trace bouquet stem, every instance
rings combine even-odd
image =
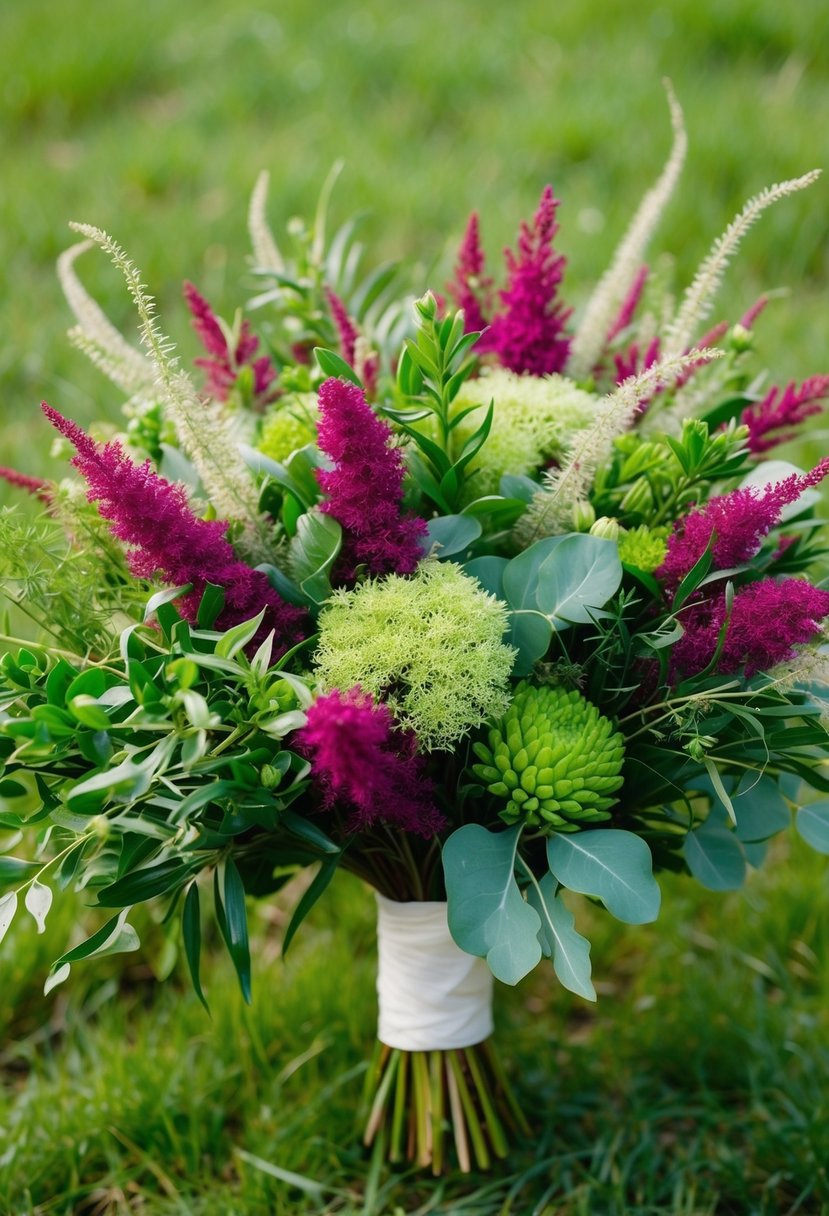
[[[489,1169],[495,1159],[502,1159],[508,1155],[509,1135],[529,1135],[529,1125],[509,1083],[491,1038],[471,1047],[410,1052],[377,1042],[366,1078],[363,1109],[367,1113],[363,1141],[370,1148],[383,1135],[390,1163],[411,1162],[421,1168],[430,1168],[435,1177],[456,1163],[462,1173]]]

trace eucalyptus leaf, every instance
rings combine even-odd
[[[824,800],[801,807],[796,814],[795,821],[796,829],[802,838],[813,848],[820,853],[829,855],[829,800]]]
[[[746,876],[746,864],[744,852],[734,833],[723,822],[710,824],[707,820],[703,825],[686,836],[683,847],[683,854],[691,874],[707,889],[715,891],[726,891],[738,889],[744,883]]]
[[[513,986],[539,962],[542,952],[538,937],[541,922],[537,912],[523,899],[514,875],[517,849],[522,825],[495,834],[476,824],[467,824],[455,831],[443,845],[443,860],[448,906],[448,922],[451,935],[461,949],[486,959],[495,977]]]
[[[563,538],[562,542],[541,564],[537,578],[536,599],[538,608],[551,619],[556,630],[566,628],[572,624],[590,624],[601,609],[620,587],[623,573],[615,541],[585,534],[573,534]]]
[[[463,514],[436,517],[429,521],[427,535],[423,543],[427,551],[435,544],[438,548],[437,555],[440,560],[464,551],[482,535],[482,526],[476,518]]]
[[[617,829],[597,829],[570,834],[556,833],[547,839],[547,856],[551,873],[564,887],[582,894],[596,896],[617,919],[632,924],[649,923],[657,918],[661,900],[660,889],[653,875],[650,849],[644,839],[632,833]]]
[[[563,987],[590,1001],[596,1001],[597,997],[591,978],[590,943],[574,929],[574,914],[566,907],[554,876],[546,874],[537,882],[530,883],[527,893],[527,900],[537,912],[541,921],[539,939],[543,954],[552,958],[554,970]]]
[[[18,905],[18,896],[16,891],[12,891],[1,897],[0,898],[0,943],[3,940],[14,918]]]

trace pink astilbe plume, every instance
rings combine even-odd
[[[507,286],[499,292],[502,307],[478,349],[494,352],[503,366],[517,373],[529,373],[538,376],[562,371],[568,356],[571,341],[563,331],[572,312],[555,299],[566,262],[565,258],[553,252],[552,242],[558,228],[555,218],[558,201],[554,198],[551,186],[544,188],[532,225],[522,222],[519,234],[517,255],[505,249],[508,274]]]
[[[642,296],[649,271],[648,265],[642,265],[637,273],[629,290],[620,307],[619,311],[606,336],[606,345],[610,345],[616,337],[630,325]]]
[[[808,473],[792,475],[778,482],[761,489],[749,486],[713,498],[704,506],[675,522],[673,534],[669,537],[666,559],[655,573],[669,594],[675,591],[681,581],[703,554],[713,539],[712,552],[714,569],[725,569],[742,564],[757,553],[764,538],[779,521],[784,506],[795,502],[805,489],[818,485],[829,473],[829,456]]]
[[[820,623],[829,613],[829,592],[822,590],[799,578],[775,579],[767,578],[741,588],[735,594],[723,646],[716,664],[718,673],[729,674],[744,668],[747,677],[771,668],[794,657],[795,646],[809,642],[820,632]],[[706,669],[715,655],[720,633],[726,618],[726,602],[724,592],[696,604],[682,614],[685,633],[672,650],[672,661],[677,674],[690,676]]]
[[[51,501],[51,494],[50,483],[44,480],[26,475],[12,468],[0,466],[0,480],[4,480],[8,484],[16,488],[22,489],[35,496],[47,503]]]
[[[796,428],[809,417],[822,412],[829,394],[829,376],[815,376],[807,379],[798,387],[793,380],[782,391],[776,386],[772,387],[763,399],[747,407],[741,415],[741,422],[749,428],[748,445],[751,452],[756,455],[764,452],[797,436]]]
[[[148,461],[139,466],[130,460],[116,440],[100,446],[79,427],[43,402],[42,409],[57,430],[72,442],[78,454],[71,461],[87,481],[89,500],[97,502],[100,515],[111,522],[111,533],[130,547],[127,552],[129,568],[136,577],[150,579],[160,576],[172,585],[192,584],[192,590],[178,602],[184,618],[194,623],[201,596],[208,582],[225,588],[225,604],[216,626],[221,630],[251,618],[266,608],[259,637],[275,630],[275,658],[303,638],[304,611],[285,603],[271,587],[265,575],[239,560],[226,537],[228,522],[199,520],[191,511],[184,486],[160,478]]]
[[[375,415],[360,388],[342,379],[330,378],[320,386],[318,437],[320,449],[335,463],[332,470],[317,470],[317,479],[327,498],[320,509],[341,523],[344,534],[338,573],[346,582],[353,578],[357,566],[364,565],[370,574],[413,574],[424,553],[421,541],[427,530],[425,520],[401,513],[404,467],[401,451],[392,445],[393,435],[390,427]]]
[[[457,307],[464,310],[465,320],[465,332],[481,331],[487,327],[486,313],[491,309],[492,279],[485,276],[485,256],[480,242],[479,219],[477,212],[472,212],[458,252],[453,279],[447,286],[449,294]]]
[[[243,321],[235,350],[229,347],[225,333],[207,300],[201,295],[192,283],[186,282],[184,286],[184,296],[191,314],[193,327],[209,357],[196,359],[195,363],[207,373],[207,390],[217,401],[226,402],[244,366],[250,365],[253,376],[253,388],[254,404],[262,406],[274,399],[273,384],[277,376],[277,371],[267,354],[254,359],[260,342],[251,332],[249,322]]]
[[[640,346],[636,341],[632,342],[626,350],[613,356],[615,365],[615,381],[618,386],[629,378],[640,374],[657,362],[660,354],[660,340],[658,336],[651,339],[643,354],[640,355]]]
[[[326,285],[325,293],[331,315],[337,330],[340,348],[339,353],[349,366],[354,367],[355,361],[355,348],[359,333],[355,323],[349,315],[345,304],[333,290]]]
[[[417,754],[414,733],[397,729],[389,707],[374,700],[357,686],[345,692],[336,689],[317,698],[307,712],[307,723],[296,735],[299,748],[311,758],[312,772],[318,783],[327,807],[343,801],[354,809],[348,827],[354,832],[368,828],[379,820],[427,838],[444,827],[446,822],[435,805],[432,784],[423,774],[423,758]]]
[[[769,297],[763,293],[740,319],[739,324],[743,329],[750,331],[753,329],[754,323],[766,307],[769,301]]]

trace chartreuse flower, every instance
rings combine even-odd
[[[644,572],[651,573],[661,565],[667,552],[667,537],[670,529],[666,527],[649,528],[643,525],[622,533],[618,539],[619,556],[621,561]]]
[[[410,578],[397,575],[367,580],[350,591],[337,590],[320,615],[317,660],[319,680],[325,689],[358,687],[389,706],[401,726],[414,730],[422,750],[449,748],[469,730],[505,712],[509,703],[508,681],[515,652],[501,641],[506,625],[507,608],[453,563],[426,559]]]
[[[281,464],[296,450],[316,441],[317,404],[315,393],[297,393],[271,407],[263,422],[258,447],[262,453]]]
[[[489,792],[507,801],[500,815],[508,824],[520,821],[552,830],[577,831],[582,824],[606,820],[616,799],[612,795],[622,786],[623,740],[610,721],[576,690],[568,691],[559,686],[535,686],[521,682],[508,711],[488,732],[488,743],[474,742],[473,749],[482,763],[472,765],[473,773],[486,783]]]
[[[459,449],[479,425],[490,402],[494,401],[493,422],[489,437],[470,465],[470,471],[477,471],[468,488],[475,497],[498,493],[501,476],[506,473],[531,475],[549,460],[561,454],[570,437],[594,420],[598,398],[576,387],[574,382],[561,375],[538,376],[521,375],[505,370],[494,370],[465,383],[453,407],[457,412],[470,407],[479,406],[459,424],[455,433]]]

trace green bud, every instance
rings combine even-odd
[[[585,532],[589,531],[596,520],[596,513],[594,508],[588,500],[579,500],[573,505],[572,510],[573,529],[577,532]]]
[[[590,528],[589,533],[594,536],[615,541],[618,540],[622,530],[618,520],[607,516],[603,516],[596,520]]]

